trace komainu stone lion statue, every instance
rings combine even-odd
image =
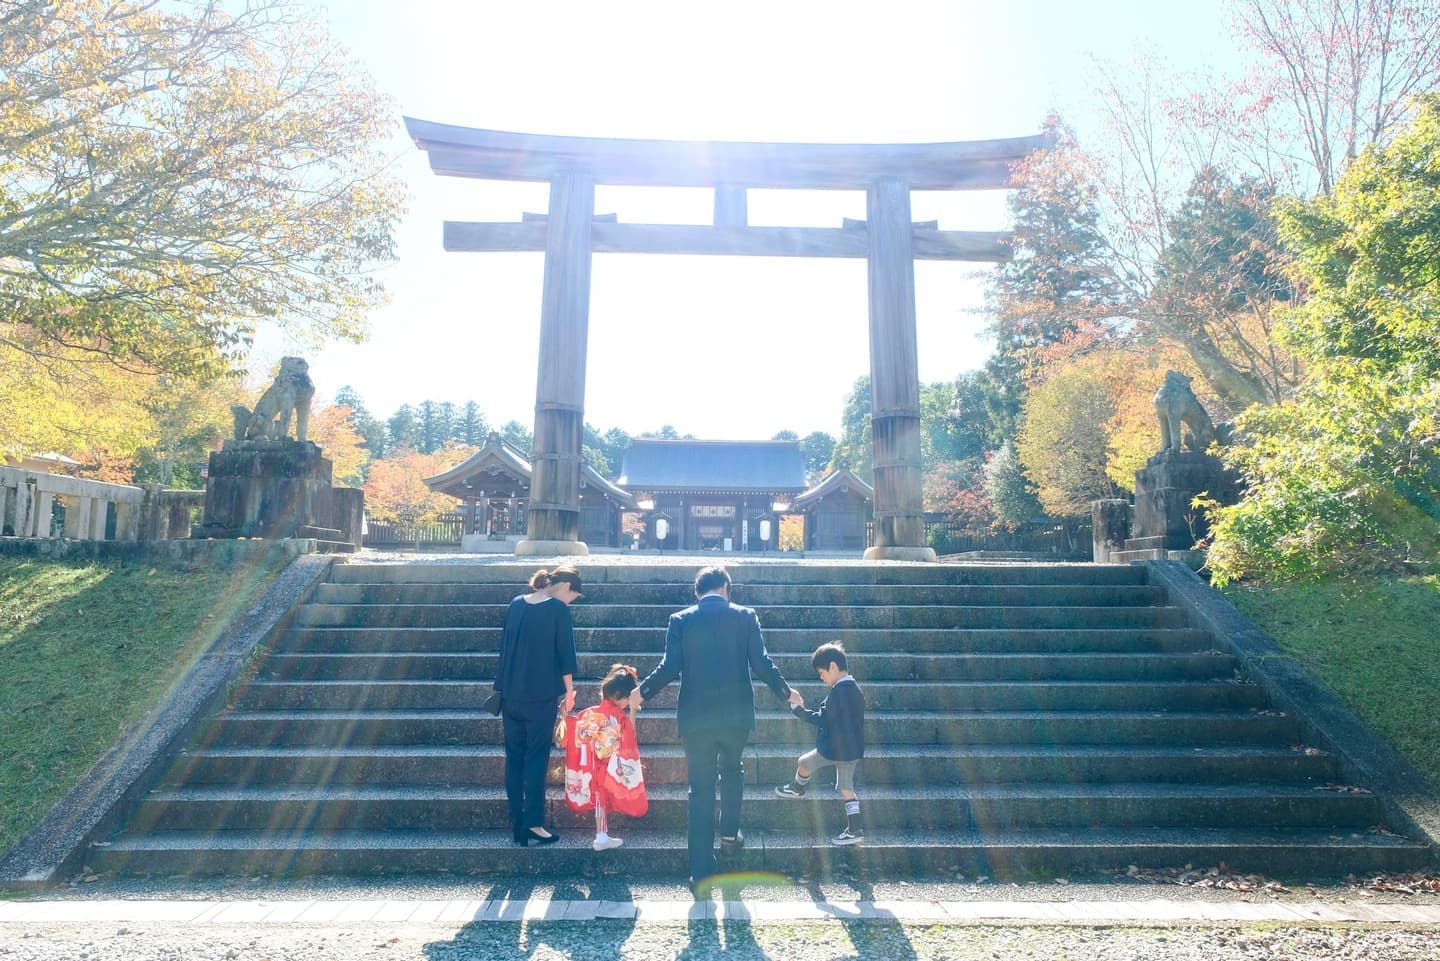
[[[283,357],[275,380],[260,397],[252,411],[238,404],[232,407],[235,423],[236,440],[278,440],[288,436],[292,413],[295,417],[296,441],[307,441],[309,413],[315,388],[308,375],[308,362],[301,357]]]
[[[1171,451],[1181,452],[1187,439],[1191,450],[1203,452],[1216,437],[1215,425],[1191,389],[1191,378],[1171,369],[1166,373],[1164,382],[1153,398],[1160,424],[1162,441],[1161,452]],[[1183,425],[1190,428],[1190,435],[1182,435]]]

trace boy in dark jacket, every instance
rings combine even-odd
[[[789,798],[804,798],[812,775],[820,768],[834,766],[836,773],[836,787],[844,800],[847,825],[831,842],[838,845],[849,845],[863,842],[864,834],[860,823],[858,798],[854,790],[854,771],[864,752],[863,726],[865,707],[864,698],[859,686],[849,673],[846,654],[840,642],[830,642],[820,646],[812,655],[812,666],[830,691],[816,711],[807,710],[803,704],[792,707],[793,714],[817,726],[817,747],[799,758],[793,780],[775,789],[777,796]]]

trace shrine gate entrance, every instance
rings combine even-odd
[[[579,539],[579,504],[591,265],[594,252],[660,253],[863,258],[867,259],[873,452],[874,542],[865,552],[866,559],[935,560],[924,539],[914,259],[996,261],[1008,259],[1009,234],[1002,232],[940,231],[936,222],[912,223],[910,192],[1009,187],[1012,164],[1047,144],[1044,136],[953,143],[870,145],[622,140],[534,135],[469,128],[406,118],[407,130],[439,175],[501,180],[544,181],[550,184],[548,215],[509,223],[445,222],[444,246],[451,251],[545,251],[528,529],[517,555],[586,554],[589,548]],[[868,220],[830,228],[749,226],[745,191],[750,188],[865,190]],[[594,216],[595,185],[713,188],[714,216],[712,225],[628,224]]]

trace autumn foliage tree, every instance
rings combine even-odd
[[[152,378],[139,378],[111,364],[90,362],[77,351],[64,351],[59,363],[74,361],[59,372],[50,358],[36,355],[0,342],[0,456],[22,452],[59,452],[85,464],[97,461],[104,455],[132,456],[151,439],[158,443],[149,403],[157,384]]]
[[[141,483],[150,482],[181,489],[202,489],[205,484],[199,468],[207,462],[209,453],[233,432],[232,405],[243,399],[239,385],[234,378],[199,380],[163,375],[156,378],[143,404],[151,425],[145,441],[135,453],[133,476],[121,480]]]
[[[990,439],[996,446],[1014,435],[1029,383],[1036,378],[1049,358],[1045,351],[1071,340],[1117,313],[1122,288],[1117,284],[1110,245],[1104,236],[1098,194],[1085,157],[1070,130],[1054,115],[1045,124],[1054,144],[1031,155],[1015,167],[1016,187],[1007,201],[1013,218],[1012,257],[993,273],[985,295],[996,347],[980,379],[983,401],[995,433]]]
[[[1233,0],[1233,25],[1239,40],[1255,54],[1258,69],[1223,92],[1207,107],[1236,142],[1233,149],[1264,160],[1266,168],[1280,186],[1297,194],[1329,194],[1352,160],[1369,147],[1383,145],[1412,119],[1418,97],[1440,86],[1440,8],[1427,0]]]
[[[98,404],[108,376],[93,369],[109,362],[138,377],[214,375],[229,371],[262,323],[278,325],[302,341],[361,337],[367,311],[384,297],[372,268],[393,256],[393,228],[400,209],[401,191],[379,148],[393,121],[388,103],[301,7],[287,0],[140,2],[136,0],[12,0],[0,6],[0,382],[6,391],[0,405],[29,398],[9,392],[16,378],[40,372],[52,394],[76,394]],[[50,413],[44,406],[28,408],[30,416],[44,421]]]
[[[1238,76],[1176,75],[1153,56],[1140,55],[1127,65],[1097,63],[1092,78],[1101,125],[1084,147],[1058,139],[1051,157],[1021,168],[1019,198],[1057,198],[1051,222],[1062,225],[1070,211],[1070,237],[1079,240],[1088,224],[1100,241],[1085,249],[1051,246],[1076,266],[1094,264],[1111,285],[1099,320],[1110,336],[1181,349],[1228,417],[1254,404],[1275,404],[1294,389],[1303,371],[1276,337],[1275,318],[1292,297],[1268,208],[1274,195],[1319,195],[1331,190],[1349,162],[1368,146],[1387,144],[1414,109],[1414,97],[1440,85],[1440,6],[1425,0],[1233,0],[1229,5],[1244,69]],[[996,315],[1005,319],[1043,299],[1044,280],[1003,296]],[[1044,235],[1028,236],[1017,216],[1017,266],[1044,251]],[[1061,310],[1055,319],[1083,328],[1093,294]],[[1015,390],[1001,377],[996,387]]]
[[[1346,170],[1331,195],[1281,206],[1280,234],[1297,254],[1298,269],[1311,296],[1287,314],[1282,336],[1307,363],[1307,374],[1293,398],[1275,407],[1251,411],[1239,421],[1242,442],[1229,448],[1229,460],[1247,479],[1247,493],[1238,505],[1217,510],[1209,561],[1218,581],[1250,576],[1289,579],[1374,569],[1433,565],[1440,550],[1440,301],[1440,104],[1440,96],[1422,99],[1412,127],[1386,147],[1367,150]]]
[[[1088,514],[1092,500],[1116,496],[1120,489],[1106,471],[1110,441],[1108,423],[1115,412],[1113,382],[1118,370],[1093,355],[1083,363],[1072,363],[1031,388],[1024,417],[1014,445],[1046,513],[1061,518]]]
[[[370,268],[392,256],[392,228],[399,210],[399,188],[377,147],[392,124],[388,105],[344,54],[294,3],[270,0],[234,5],[211,2],[160,4],[110,0],[14,0],[0,15],[0,287],[7,324],[25,327],[37,345],[85,345],[110,356],[172,371],[195,370],[246,344],[259,323],[270,320],[299,334],[355,338],[381,292]]]
[[[371,462],[364,487],[366,511],[371,518],[384,521],[427,522],[457,506],[455,498],[434,492],[424,483],[424,479],[444,472],[474,453],[475,449],[460,445],[450,445],[432,454],[410,450],[400,450],[385,458]]]
[[[363,438],[356,428],[352,410],[335,403],[312,408],[308,428],[309,439],[320,447],[324,456],[332,462],[332,476],[336,484],[353,487],[362,487],[365,480],[365,469],[371,460]]]

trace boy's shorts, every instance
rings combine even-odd
[[[817,748],[799,757],[798,766],[811,772],[812,777],[822,768],[828,766],[834,766],[836,774],[836,787],[839,792],[854,791],[854,774],[859,760],[843,761],[833,761],[822,756]]]

